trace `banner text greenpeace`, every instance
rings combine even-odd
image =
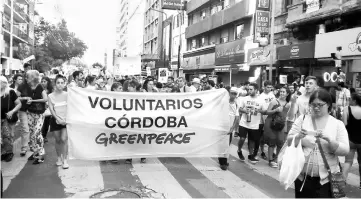
[[[228,148],[227,134],[230,126],[228,113],[229,105],[229,96],[226,90],[221,90],[197,93],[170,94],[158,93],[127,93],[96,91],[78,88],[70,88],[68,95],[68,106],[67,125],[70,147],[70,157],[78,159],[99,160],[144,157],[224,157]]]

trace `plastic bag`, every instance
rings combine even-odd
[[[285,151],[282,160],[283,158],[281,169],[280,168],[279,180],[282,186],[284,186],[286,191],[290,186],[291,186],[300,174],[302,171],[305,163],[305,159],[301,144],[301,142],[299,143],[297,147],[295,147],[295,136],[292,141],[292,142],[291,146],[288,146]]]

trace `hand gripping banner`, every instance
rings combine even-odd
[[[96,91],[79,88],[69,88],[68,95],[67,120],[67,128],[69,140],[69,155],[71,159],[96,160],[104,160],[147,157],[226,157],[229,146],[229,137],[228,132],[230,128],[229,113],[229,93],[224,89],[195,93],[137,93]]]

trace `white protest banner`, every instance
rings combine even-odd
[[[117,75],[125,76],[126,75],[140,75],[141,73],[141,57],[139,56],[135,56],[137,57],[115,57],[114,60],[114,74]]]
[[[164,93],[128,93],[108,92],[76,88],[69,88],[68,94],[67,121],[67,126],[69,141],[69,155],[71,159],[98,160],[105,160],[147,157],[226,157],[229,146],[229,137],[228,132],[230,128],[229,113],[229,93],[224,89],[195,93],[175,93],[171,95]]]

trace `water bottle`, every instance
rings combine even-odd
[[[251,122],[251,118],[252,114],[253,113],[249,112],[247,114],[247,122]]]

